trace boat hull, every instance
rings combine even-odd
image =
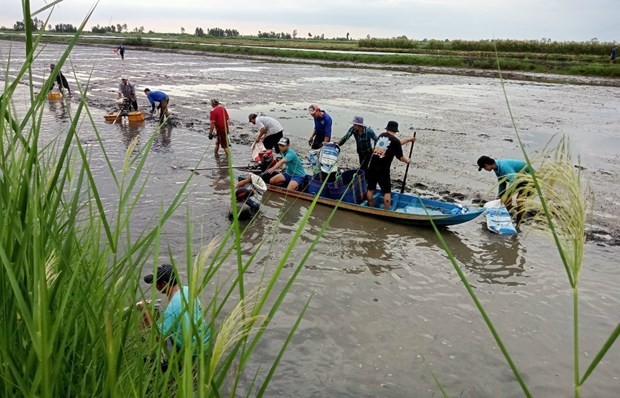
[[[361,204],[349,203],[323,197],[317,199],[318,203],[331,207],[336,207],[340,210],[344,210],[403,224],[427,227],[431,227],[433,223],[438,227],[442,227],[464,223],[473,220],[482,214],[484,209],[463,207],[455,204],[423,198],[413,195],[392,193],[392,210],[375,207],[369,207],[365,201]],[[316,196],[305,192],[293,191],[278,186],[267,185],[269,191],[312,202]],[[378,189],[374,196],[375,206],[383,206],[383,194]]]

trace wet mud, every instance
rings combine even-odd
[[[248,153],[255,137],[255,130],[246,121],[246,113],[256,111],[278,118],[290,135],[295,149],[303,155],[307,149],[307,138],[312,132],[312,121],[305,111],[308,104],[318,102],[334,117],[334,138],[344,135],[354,114],[363,115],[377,132],[382,132],[386,121],[393,119],[401,122],[401,136],[418,131],[418,141],[413,155],[414,163],[407,180],[407,189],[434,198],[466,204],[482,204],[492,198],[494,179],[487,173],[478,173],[474,162],[482,153],[498,158],[522,158],[498,80],[486,78],[424,74],[414,75],[396,72],[378,73],[372,70],[328,69],[305,65],[282,65],[248,61],[233,61],[222,58],[207,58],[212,66],[203,70],[207,74],[200,82],[188,74],[162,70],[156,73],[133,72],[132,81],[142,89],[155,75],[166,82],[164,89],[171,95],[172,124],[206,136],[209,129],[209,97],[219,97],[232,114],[230,141]],[[620,139],[614,135],[613,127],[620,100],[616,88],[584,85],[589,79],[570,77],[556,77],[565,84],[533,83],[512,80],[506,83],[510,105],[517,110],[516,121],[530,155],[535,157],[554,135],[565,134],[572,139],[575,159],[579,156],[584,177],[592,187],[597,198],[593,226],[598,233],[589,233],[587,238],[598,243],[617,245],[620,238],[620,180],[616,164],[620,146]],[[91,106],[109,109],[110,99],[96,94],[109,89],[93,84],[89,98]],[[352,139],[343,149],[341,167],[356,167],[358,162]],[[404,169],[396,160],[393,174],[394,186],[401,187]],[[280,80],[275,70],[283,69],[293,74]],[[319,70],[321,76],[304,75],[306,70]],[[197,64],[205,55],[191,54]],[[426,187],[420,190],[415,184],[422,184]]]

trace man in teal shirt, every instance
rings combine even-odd
[[[296,152],[290,149],[290,140],[284,137],[279,140],[278,145],[283,158],[272,167],[267,170],[268,173],[273,173],[277,169],[285,165],[285,171],[272,177],[269,182],[272,185],[286,185],[288,190],[297,190],[302,186],[306,176],[306,174],[300,159]]]
[[[168,264],[160,265],[155,274],[146,275],[143,280],[149,284],[155,282],[157,290],[166,295],[169,301],[162,316],[157,322],[157,326],[161,334],[173,342],[178,351],[189,342],[195,355],[199,352],[200,345],[197,341],[202,340],[202,350],[204,351],[208,345],[210,338],[210,331],[202,314],[200,300],[196,298],[190,303],[190,294],[188,286],[179,286],[172,265]],[[145,322],[148,327],[153,324],[150,314],[145,312]]]
[[[513,206],[512,199],[512,194],[517,193],[517,202],[516,225],[520,225],[523,215],[523,203],[527,198],[527,192],[523,191],[524,185],[520,184],[515,185],[519,173],[531,173],[531,168],[527,167],[527,163],[521,160],[507,159],[494,159],[488,156],[481,156],[477,162],[479,170],[493,171],[497,176],[499,183],[498,194],[497,198],[502,200],[507,209],[511,211]]]

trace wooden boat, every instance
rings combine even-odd
[[[49,92],[47,95],[47,99],[50,100],[61,100],[63,96],[61,92]]]
[[[129,122],[141,122],[145,120],[145,116],[143,112],[139,111],[131,111],[133,112],[128,112],[127,117]],[[114,112],[105,113],[104,117],[105,121],[113,123],[122,121],[122,117],[120,116],[118,111]]]
[[[419,226],[431,226],[431,219],[437,227],[461,224],[473,220],[484,212],[484,208],[471,208],[452,203],[423,198],[416,195],[392,192],[392,208],[388,210],[383,209],[383,194],[380,190],[376,190],[374,196],[374,207],[369,207],[366,200],[359,204],[341,201],[320,196],[317,202],[323,205],[334,207],[338,204],[337,208],[400,223]],[[314,201],[315,195],[309,193],[297,191],[291,191],[283,187],[271,185],[266,185],[269,191],[308,201]]]

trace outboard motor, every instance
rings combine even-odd
[[[251,177],[251,181],[245,185],[236,189],[235,194],[237,203],[237,207],[239,216],[239,220],[243,221],[252,219],[259,211],[263,194],[266,192],[267,188],[266,184],[259,176],[252,174]],[[229,211],[228,216],[229,220],[233,219],[232,211]]]
[[[119,107],[121,116],[127,116],[131,110],[131,100],[127,98],[122,98],[117,100],[117,104]]]
[[[270,179],[276,174],[276,172],[270,173],[267,172],[267,169],[274,166],[276,162],[272,150],[264,150],[259,153],[260,162],[259,164],[259,168],[261,175],[260,175],[264,182],[268,184]]]

